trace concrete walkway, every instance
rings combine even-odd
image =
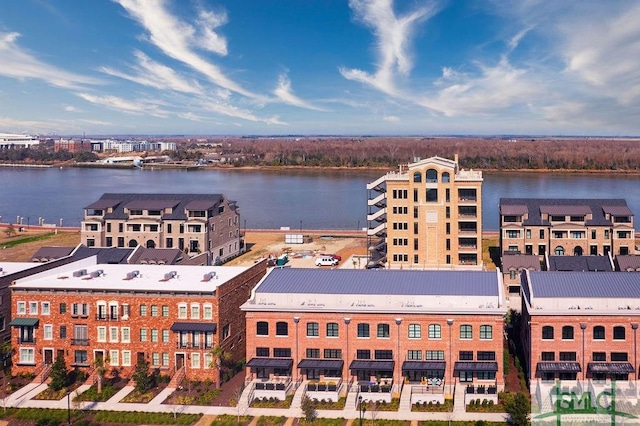
[[[46,388],[47,384],[37,385],[29,384],[8,397],[6,401],[6,407],[33,408],[46,408],[67,409],[68,403],[72,409],[81,409],[178,413],[203,414],[212,420],[214,416],[226,414],[236,416],[240,414],[256,417],[265,416],[283,416],[290,419],[303,417],[300,407],[292,407],[287,409],[253,408],[248,407],[246,402],[239,407],[206,406],[161,404],[174,389],[168,388],[164,390],[149,403],[123,403],[119,401],[134,389],[129,386],[124,388],[106,402],[68,402],[66,397],[57,401],[34,400],[30,399]],[[404,420],[415,422],[429,420],[458,421],[470,421],[481,420],[497,422],[506,422],[506,414],[500,413],[468,413],[458,409],[451,413],[421,412],[412,412],[405,409],[393,412],[387,411],[379,411],[374,414],[375,419]],[[336,418],[359,419],[359,412],[353,404],[342,410],[317,410],[317,416],[325,418]],[[299,401],[306,387],[300,385],[293,399]],[[371,421],[371,413],[367,412],[364,417]]]

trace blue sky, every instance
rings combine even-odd
[[[386,135],[444,134],[640,135],[640,2],[619,0],[449,0],[15,0],[0,1],[0,132],[51,134],[160,134],[218,135],[275,134],[353,134]]]

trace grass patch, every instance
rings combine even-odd
[[[319,426],[344,426],[347,421],[343,418],[335,418],[337,419],[329,418],[316,418],[313,422],[309,423],[305,422],[304,419],[299,419],[299,423],[308,425]],[[357,420],[352,424],[356,424]]]
[[[253,416],[240,416],[238,421],[238,416],[230,415],[219,415],[211,422],[210,426],[236,426],[240,425],[245,426],[249,424],[253,420]]]
[[[482,400],[478,398],[469,402],[471,403],[467,405],[466,410],[468,412],[475,412],[498,413],[503,413],[506,411],[501,400],[500,399],[498,404],[494,404],[493,401],[485,400],[487,399]]]
[[[381,401],[375,403],[375,411],[398,411],[400,400],[399,398],[392,398],[391,402]],[[369,413],[373,408],[373,404],[370,402],[363,402],[362,404],[367,410]]]
[[[287,418],[284,416],[260,416],[257,421],[257,426],[277,426],[282,425],[286,422]]]
[[[186,413],[177,414],[174,419],[174,413],[159,413],[137,412],[98,411],[93,419],[94,422],[105,423],[147,424],[162,425],[166,424],[187,425],[195,424],[201,418],[202,414],[184,414]]]
[[[453,399],[445,399],[444,404],[429,402],[417,403],[413,405],[411,411],[424,412],[453,412]]]
[[[221,390],[216,388],[215,382],[208,380],[203,381],[185,381],[185,385],[183,385],[171,394],[164,403],[180,405],[210,405],[221,392]]]
[[[318,400],[314,399],[313,401],[317,410],[344,410],[346,403],[346,397],[341,397],[335,402],[328,400]]]
[[[261,399],[262,398],[254,398],[251,404],[251,408],[289,408],[293,399],[293,395],[288,395],[285,400],[280,400],[274,397],[269,398],[265,397]]]
[[[21,238],[4,243],[2,245],[7,248],[11,248],[16,246],[22,244],[40,241],[46,240],[56,235],[57,234],[53,233],[49,233],[38,235]]]

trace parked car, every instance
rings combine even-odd
[[[338,260],[332,257],[326,256],[322,256],[317,258],[316,257],[315,264],[317,266],[336,266],[339,262]]]
[[[374,263],[372,264],[368,264],[366,267],[366,269],[383,269],[385,268],[383,264],[378,263]]]
[[[342,258],[340,255],[336,254],[322,254],[319,256],[326,257],[331,257],[341,262]]]

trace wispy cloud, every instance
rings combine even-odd
[[[87,85],[96,85],[101,83],[99,80],[85,76],[69,72],[41,61],[28,52],[20,48],[17,43],[20,34],[15,32],[0,33],[0,75],[20,80],[35,79],[43,81],[50,85],[70,89],[79,89]]]
[[[200,12],[200,18],[196,21],[200,26],[199,30],[191,25],[181,21],[167,10],[165,0],[116,0],[148,33],[148,40],[166,55],[185,64],[203,75],[211,82],[224,88],[247,97],[259,99],[263,97],[253,93],[229,78],[225,74],[217,65],[212,63],[197,53],[198,49],[211,51],[226,56],[226,42],[223,37],[217,36],[212,25],[222,25],[226,20],[226,16],[216,15],[212,12]]]
[[[371,86],[384,93],[391,95],[398,95],[398,90],[396,80],[398,76],[408,76],[413,66],[412,54],[410,46],[416,25],[432,17],[438,11],[434,3],[427,4],[401,16],[397,16],[393,9],[393,0],[350,0],[349,5],[353,11],[356,20],[371,28],[376,38],[377,54],[378,58],[374,74],[358,69],[339,68],[340,73],[347,79],[360,82]]]
[[[63,107],[64,111],[69,112],[80,112],[80,111],[77,107],[70,105],[66,105]]]
[[[277,88],[273,92],[275,96],[283,102],[287,104],[307,109],[318,111],[326,111],[326,110],[316,106],[309,102],[302,99],[294,94],[291,87],[291,83],[286,73],[284,73],[279,76]]]
[[[146,100],[141,100],[133,101],[110,95],[100,96],[82,92],[80,92],[75,94],[88,102],[113,110],[129,114],[141,115],[142,114],[151,115],[157,117],[165,117],[171,115],[160,107],[161,102]]]

